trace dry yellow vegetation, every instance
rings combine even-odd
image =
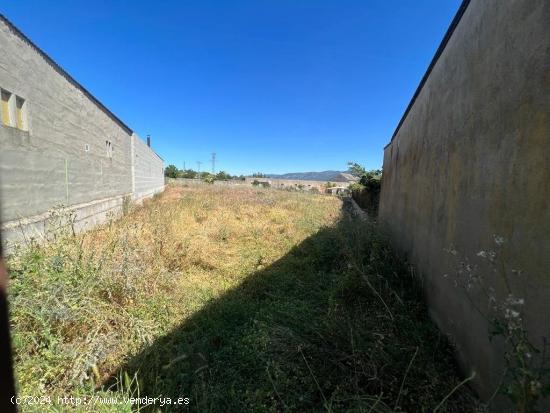
[[[129,214],[98,229],[73,237],[69,233],[47,246],[29,245],[13,254],[9,262],[12,279],[10,288],[18,380],[22,395],[46,394],[57,395],[70,394],[88,382],[90,389],[107,379],[125,359],[173,328],[208,302],[241,282],[251,273],[269,265],[322,226],[334,224],[340,213],[340,200],[334,198],[248,188],[233,189],[208,186],[189,188],[169,186],[163,195],[145,203],[143,207],[132,208]]]
[[[404,267],[371,224],[344,217],[341,199],[323,195],[241,187],[196,187],[171,186],[162,194],[98,229],[75,236],[69,230],[44,247],[32,243],[16,251],[8,260],[11,273],[10,294],[17,380],[21,396],[51,396],[53,405],[25,411],[64,411],[68,406],[54,406],[57,396],[108,397],[139,396],[189,397],[189,406],[148,406],[148,410],[177,411],[188,409],[201,412],[354,411],[388,412],[400,408],[407,411],[430,410],[444,399],[447,411],[468,411],[473,399],[462,388],[445,398],[459,382],[448,344],[429,320],[420,295]],[[136,411],[139,406],[125,403],[78,406],[77,411]]]

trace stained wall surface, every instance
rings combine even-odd
[[[502,342],[498,340],[489,341],[487,320],[475,307],[485,312],[489,306],[487,295],[476,288],[476,277],[480,276],[500,303],[504,304],[508,291],[503,275],[508,278],[515,297],[523,299],[527,329],[533,342],[541,347],[543,336],[550,338],[550,2],[543,0],[472,0],[391,142],[385,149],[380,209],[380,220],[387,229],[395,245],[406,254],[424,280],[425,291],[434,319],[456,344],[464,372],[475,370],[477,374],[476,387],[483,396],[488,397],[500,379],[503,366]],[[496,253],[495,263],[491,264],[484,254]]]

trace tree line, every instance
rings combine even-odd
[[[196,171],[192,169],[178,169],[175,165],[171,164],[165,168],[164,176],[170,178],[178,178],[197,179],[201,179],[206,181],[223,180],[223,181],[230,180],[245,180],[245,175],[232,175],[224,171],[221,171],[215,174],[206,171],[200,172]]]
[[[367,170],[362,166],[355,162],[348,162],[348,172],[358,178],[360,180],[349,187],[352,192],[352,196],[359,205],[362,208],[374,216],[377,215],[381,189],[382,175],[382,169],[372,170]]]

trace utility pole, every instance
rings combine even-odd
[[[183,162],[183,170],[184,172],[186,168],[186,164],[184,160]]]
[[[212,153],[211,156],[212,156],[211,160],[212,166],[212,174],[215,175],[215,167],[216,157],[216,153]]]
[[[197,178],[200,179],[200,167],[202,163],[201,161],[197,161],[198,170],[198,174]]]

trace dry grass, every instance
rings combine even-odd
[[[179,324],[210,300],[220,296],[229,288],[239,284],[249,274],[270,264],[323,225],[333,224],[339,215],[340,201],[334,198],[254,189],[238,189],[211,187],[192,188],[169,187],[163,196],[133,210],[126,216],[99,229],[74,237],[68,236],[46,247],[33,246],[18,251],[8,260],[12,278],[10,290],[17,374],[21,395],[65,395],[84,390],[89,391],[108,378],[124,360]]]
[[[459,382],[449,347],[428,319],[421,297],[402,262],[398,260],[370,224],[342,219],[342,202],[334,197],[265,189],[205,187],[169,187],[165,193],[102,228],[74,237],[69,234],[44,247],[34,245],[16,252],[9,260],[12,278],[10,289],[17,376],[21,395],[87,395],[112,396],[133,395],[190,397],[192,410],[213,412],[310,411],[429,411],[445,399],[443,411],[472,411],[475,402],[463,388],[444,399]],[[131,411],[127,404],[116,406],[79,406],[82,411]],[[164,407],[162,411],[182,410]]]

